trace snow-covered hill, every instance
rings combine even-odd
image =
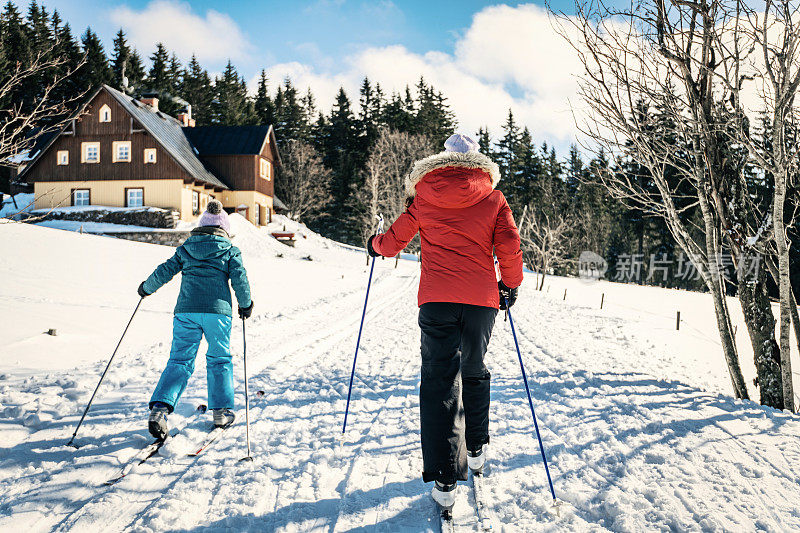
[[[236,243],[241,247],[254,291],[255,315],[247,324],[249,388],[266,394],[250,403],[255,462],[238,463],[244,452],[244,424],[238,424],[213,448],[196,459],[186,457],[209,420],[194,420],[154,458],[112,488],[101,484],[146,441],[146,403],[168,353],[177,279],[144,301],[81,432],[77,451],[65,445],[138,298],[135,287],[174,249],[20,224],[0,224],[0,336],[0,530],[137,531],[241,530],[264,531],[424,531],[435,527],[435,515],[420,477],[418,422],[419,333],[416,323],[417,262],[378,261],[346,435],[341,436],[341,424],[367,272],[364,255],[322,238],[286,220],[269,229],[302,232],[294,250],[276,242],[266,233],[235,219]],[[560,518],[549,514],[550,500],[508,325],[499,317],[487,359],[494,378],[488,490],[494,510],[505,531],[753,531],[800,530],[798,475],[800,419],[727,396],[728,382],[701,295],[553,278],[549,292],[523,291],[514,313],[558,495],[570,505]],[[206,399],[203,357],[171,422],[176,425]],[[243,406],[241,372],[242,328],[237,324],[233,335],[239,408]],[[678,306],[687,323],[677,333],[670,317]],[[595,298],[606,292],[604,310]],[[56,327],[57,337],[42,333]]]

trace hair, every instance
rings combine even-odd
[[[212,215],[216,215],[221,213],[223,209],[222,203],[214,198],[207,204],[206,211]]]

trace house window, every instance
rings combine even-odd
[[[144,151],[144,164],[155,164],[157,160],[156,153],[156,148],[145,148]]]
[[[113,162],[131,162],[131,141],[115,141],[112,143],[113,155]]]
[[[268,182],[271,178],[271,165],[269,161],[261,157],[260,162],[260,177],[266,179]]]
[[[144,204],[144,197],[143,188],[126,188],[126,207],[142,207]]]
[[[100,163],[100,142],[84,142],[81,144],[82,148],[82,157],[81,159],[82,163]]]
[[[196,191],[192,191],[192,210],[194,215],[199,214],[199,193]]]
[[[69,152],[66,150],[61,150],[57,152],[57,165],[68,165],[69,163]]]
[[[100,108],[99,115],[99,121],[102,123],[107,123],[111,122],[111,112],[110,108],[106,103]]]
[[[90,206],[90,189],[74,189],[72,196],[72,202],[73,206]]]
[[[260,205],[256,203],[255,205],[254,218],[254,223],[256,226],[260,226],[260,213],[261,207]]]

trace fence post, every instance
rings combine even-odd
[[[680,320],[681,322],[680,315],[680,311],[677,311],[676,320],[676,330],[679,330],[680,328]]]
[[[567,300],[566,299],[567,293],[567,289],[565,289],[563,297],[563,301]]]
[[[604,293],[602,293],[601,296],[600,308],[601,310],[603,309],[604,299]]]

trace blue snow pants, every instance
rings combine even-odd
[[[208,346],[206,355],[207,369],[208,409],[234,408],[233,375],[232,358],[230,352],[230,339],[232,323],[232,316],[210,313],[176,313],[173,322],[173,339],[169,359],[150,400],[150,408],[156,402],[162,402],[170,406],[170,411],[175,407],[187,384],[194,370],[196,357],[202,337],[205,336]]]

